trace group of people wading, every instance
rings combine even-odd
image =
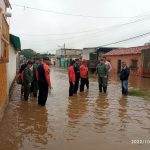
[[[38,104],[42,106],[45,106],[47,100],[48,94],[48,90],[51,89],[50,70],[49,65],[50,67],[50,61],[49,57],[46,56],[42,58],[44,59],[38,59],[33,62],[32,61],[28,61],[28,62],[21,65],[19,72],[18,79],[18,83],[22,85],[21,90],[21,94],[23,95],[24,93],[24,100],[28,100],[29,96],[32,92],[34,97],[38,97]],[[81,61],[78,59],[74,60],[72,60],[71,63],[70,67],[68,68],[69,88],[69,96],[72,96],[78,92],[78,88],[82,93],[84,90],[86,85],[87,91],[89,88],[89,73],[88,69],[87,62],[86,60]],[[111,71],[112,67],[109,61],[106,60],[106,57],[104,57],[100,59],[99,63],[96,68],[96,73],[98,77],[99,91],[100,93],[104,92],[105,94],[107,91],[107,87],[109,75]],[[125,62],[123,62],[122,65],[122,69],[120,74],[120,78],[122,85],[122,93],[123,95],[127,95],[128,91],[128,79],[130,71],[129,70]]]
[[[71,62],[71,66],[68,69],[69,87],[69,96],[72,96],[77,93],[79,86],[79,80],[80,82],[80,92],[83,92],[84,90],[85,84],[87,88],[88,91],[89,87],[89,82],[87,62],[86,60],[80,61],[79,59],[75,59],[77,60]],[[99,92],[102,93],[102,92],[106,93],[107,91],[108,80],[110,73],[112,69],[112,67],[109,61],[108,62],[105,56],[101,58],[96,68],[96,73],[98,77]],[[128,78],[130,73],[129,69],[124,61],[123,63],[122,61],[122,69],[120,74],[120,78],[122,86],[122,93],[123,95],[127,95],[128,93]]]
[[[32,61],[28,61],[27,63],[22,64],[20,68],[18,77],[19,81],[19,82],[22,86],[21,88],[21,92],[22,96],[24,93],[24,100],[28,101],[29,96],[32,92],[34,97],[37,97],[38,94],[38,104],[42,106],[45,106],[47,100],[48,94],[48,89],[51,88],[50,71],[49,67],[50,63],[50,61],[49,57],[45,56],[47,57],[43,57],[43,59],[38,59],[33,62]]]

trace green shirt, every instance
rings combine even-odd
[[[26,67],[24,71],[23,80],[24,83],[27,84],[31,83],[32,81],[32,70],[31,72],[30,68]]]
[[[36,76],[36,71],[38,66],[39,65],[35,64],[33,66],[33,81],[37,81]]]
[[[98,75],[98,77],[103,77],[108,75],[108,70],[106,65],[104,64],[98,64],[96,70],[96,71]]]

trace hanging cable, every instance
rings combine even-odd
[[[88,15],[90,16],[86,15],[78,14],[73,14],[69,13],[61,12],[50,10],[43,9],[31,7],[23,5],[15,4],[10,4],[13,6],[20,7],[26,9],[31,9],[32,10],[44,12],[51,13],[59,15],[64,15],[68,16],[81,17],[91,18],[100,19],[124,19],[133,18],[136,16],[128,17],[122,17],[124,16],[118,17],[105,17],[101,16],[103,17],[97,16],[92,16]]]

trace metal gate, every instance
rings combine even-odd
[[[150,77],[150,49],[146,49],[142,51],[142,76],[149,77]]]

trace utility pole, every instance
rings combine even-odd
[[[64,44],[64,53],[66,59],[66,54],[65,43]]]

